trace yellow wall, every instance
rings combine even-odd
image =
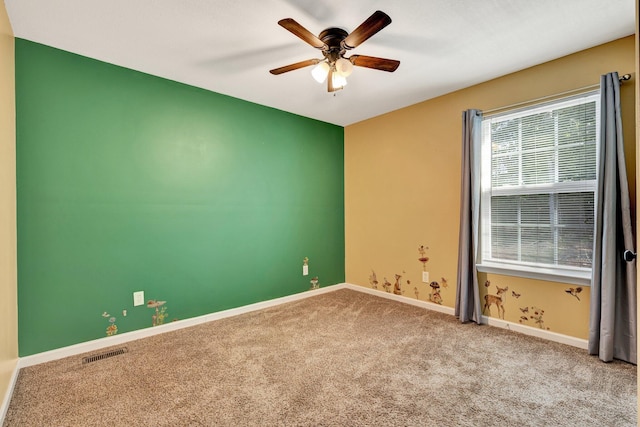
[[[15,169],[15,111],[14,80],[14,39],[3,1],[0,5],[0,403],[4,397],[8,389],[12,373],[16,366],[18,356],[17,341],[17,291],[16,268],[16,192]]]
[[[634,36],[625,38],[371,119],[349,126],[345,130],[345,184],[346,278],[347,282],[385,291],[382,286],[385,277],[391,284],[395,284],[395,274],[401,275],[400,283],[403,295],[424,300],[428,300],[432,289],[422,281],[423,264],[417,247],[424,244],[427,260],[425,265],[430,281],[439,281],[442,305],[454,307],[457,269],[461,143],[461,112],[469,108],[488,110],[597,84],[601,75],[612,71],[635,74],[634,53]],[[538,281],[505,276],[480,274],[481,294],[496,293],[496,286],[509,287],[505,303],[505,320],[517,322],[524,316],[528,319],[524,324],[580,338],[588,338],[589,288],[584,288],[577,298],[565,292],[574,285]],[[633,81],[624,83],[622,91],[628,171],[630,178],[635,176],[635,100],[635,75]],[[631,178],[630,189],[635,207],[635,182]],[[372,270],[376,273],[377,285],[371,283]],[[533,317],[541,317],[543,324],[536,323]],[[487,279],[491,282],[489,287],[482,286]],[[512,291],[520,295],[519,299],[513,296]],[[497,314],[493,305],[492,316]],[[529,313],[520,312],[526,307]]]

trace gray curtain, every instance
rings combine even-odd
[[[481,308],[476,266],[477,257],[480,207],[480,169],[482,112],[478,110],[468,110],[463,112],[462,153],[462,168],[460,218],[457,287],[455,306],[455,316],[462,322],[473,321],[479,325],[481,321]]]
[[[601,139],[600,143],[598,183],[595,199],[596,211],[591,292],[590,325],[588,350],[590,354],[598,355],[601,360],[608,362],[615,358],[636,364],[637,355],[636,338],[636,262],[630,254],[634,254],[634,241],[630,213],[629,193],[625,163],[620,106],[620,84],[617,72],[601,76]],[[628,260],[625,262],[625,251],[627,251]]]

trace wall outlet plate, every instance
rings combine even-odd
[[[307,276],[309,273],[308,269],[308,265],[303,265],[303,267],[302,272],[303,276]]]
[[[422,282],[425,283],[429,283],[429,272],[423,271],[422,274]]]
[[[139,306],[144,304],[144,291],[138,291],[133,293],[133,305],[135,306]]]

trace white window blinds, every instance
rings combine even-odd
[[[481,226],[482,261],[539,266],[547,268],[562,267],[591,268],[594,219],[594,193],[596,186],[598,137],[599,133],[599,93],[589,93],[581,96],[490,117],[483,119]]]

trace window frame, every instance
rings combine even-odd
[[[478,271],[506,275],[587,286],[591,285],[591,268],[547,264],[499,259],[493,259],[486,257],[491,250],[491,205],[490,201],[492,196],[507,195],[560,194],[570,192],[588,192],[594,194],[594,210],[598,181],[600,141],[600,91],[598,89],[576,95],[560,98],[540,104],[532,105],[485,116],[482,120],[480,164],[480,177],[481,187],[479,225],[480,232],[476,267]],[[523,184],[492,188],[492,166],[491,139],[486,138],[487,132],[491,135],[491,120],[500,119],[500,121],[529,116],[595,101],[596,127],[595,131],[596,143],[596,177],[592,180],[558,182],[551,184]],[[519,159],[522,159],[523,151],[520,145],[518,152]],[[557,228],[552,228],[554,233],[559,232]],[[557,155],[558,145],[554,149]],[[522,174],[521,166],[518,173]],[[555,164],[556,172],[559,167]],[[551,227],[559,225],[555,223]]]

